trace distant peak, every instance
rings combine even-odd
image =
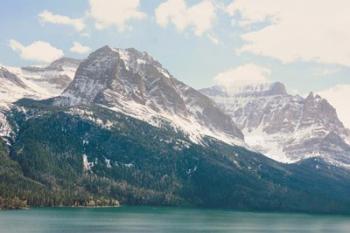
[[[78,66],[81,62],[81,60],[73,58],[65,57],[61,57],[63,58],[60,58],[52,62],[48,67],[49,67],[53,68],[58,66],[67,65]]]
[[[266,82],[267,83],[258,83],[254,84],[252,83],[244,85],[231,86],[228,88],[220,85],[214,86],[210,88],[202,89],[201,91],[206,94],[210,96],[211,95],[218,96],[239,96],[243,97],[254,96],[267,96],[282,95],[286,95],[288,94],[286,90],[285,86],[283,83],[279,82],[270,83]]]
[[[106,45],[96,50],[114,50],[114,48],[110,47],[112,46]]]
[[[217,85],[213,86],[212,87],[199,89],[200,92],[205,95],[210,96],[219,96],[226,97],[228,96],[226,92],[221,86]]]
[[[99,48],[95,50],[95,52],[100,51],[112,51],[117,52],[121,51],[134,52],[141,53],[141,52],[134,48],[116,48],[109,45],[105,45],[105,46]]]
[[[143,57],[147,57],[152,58],[147,52],[143,52],[134,48],[115,48],[108,45],[106,45],[98,49],[93,52],[92,53],[92,54],[96,53],[107,52],[126,53],[128,53],[136,56]]]
[[[50,63],[53,64],[51,63],[62,62],[80,62],[80,60],[75,58],[67,57],[62,57]]]
[[[104,46],[100,48],[99,48],[90,54],[91,55],[97,54],[106,53],[116,52],[117,49],[115,49],[109,46],[110,45],[106,45]]]
[[[319,95],[317,94],[313,94],[315,93],[311,91],[307,97],[306,96],[306,100],[312,100],[321,99],[323,98]]]
[[[125,50],[132,53],[136,53],[141,55],[142,53],[142,55],[147,53],[143,52],[142,52],[134,48],[128,48],[126,49]]]
[[[280,82],[274,82],[276,83],[272,83],[271,88],[272,93],[274,93],[276,95],[284,95],[288,94],[286,88],[284,84]]]

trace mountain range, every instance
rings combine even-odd
[[[166,123],[171,125],[187,134],[193,140],[199,142],[202,134],[220,139],[239,143],[243,141],[243,135],[231,119],[222,111],[217,106],[214,102],[207,97],[176,79],[156,61],[146,53],[141,53],[134,49],[114,49],[106,46],[91,54],[87,59],[82,62],[78,69],[74,80],[64,91],[61,96],[55,101],[54,105],[61,106],[70,106],[96,104],[137,118],[156,126]]]
[[[10,109],[14,102],[22,98],[43,99],[53,97],[60,94],[70,83],[74,79],[75,72],[81,62],[75,59],[67,58],[62,58],[55,61],[47,67],[25,67],[21,68],[0,66],[0,83],[1,81],[0,90],[0,136],[7,137],[11,131],[5,115],[6,111]]]
[[[32,206],[53,206],[110,205],[116,203],[135,205],[161,205],[194,206],[250,210],[326,212],[350,212],[350,174],[348,170],[348,131],[338,119],[334,108],[326,100],[312,94],[305,98],[288,94],[282,83],[262,84],[242,87],[232,90],[226,90],[217,86],[198,91],[178,80],[157,61],[148,54],[134,49],[117,49],[106,46],[95,51],[82,61],[69,58],[62,58],[45,67],[0,67],[1,88],[0,126],[0,209],[16,197]]]
[[[230,115],[232,119],[244,133],[246,143],[255,150],[260,152],[273,159],[278,161],[291,163],[313,157],[320,157],[332,164],[347,167],[350,161],[350,132],[338,118],[335,108],[330,105],[327,101],[318,95],[311,93],[306,97],[288,94],[285,87],[282,83],[277,82],[275,83],[264,83],[244,85],[237,88],[228,90],[224,87],[216,86],[204,89],[200,91],[214,100],[224,111]]]

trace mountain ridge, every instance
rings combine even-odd
[[[77,71],[75,79],[65,90],[60,97],[55,100],[54,104],[60,106],[70,106],[93,103],[102,105],[116,111],[120,111],[151,123],[155,125],[159,124],[159,119],[169,121],[177,128],[186,132],[194,140],[199,142],[202,134],[219,138],[228,142],[235,143],[243,143],[244,136],[228,116],[219,109],[214,102],[194,89],[177,80],[154,59],[146,53],[141,53],[134,49],[114,49],[108,46],[105,46],[90,54],[87,59],[82,62]]]
[[[291,95],[287,93],[283,84],[277,83],[264,84],[265,88],[271,86],[265,90],[260,89],[253,86],[241,88],[240,92],[232,92],[218,86],[201,90],[221,106],[221,108],[229,114],[243,132],[244,132],[247,144],[253,148],[279,161],[286,162],[294,162],[311,157],[320,156],[333,163],[346,166],[350,161],[350,151],[348,146],[350,135],[350,131],[344,127],[343,123],[338,119],[336,111],[326,100],[312,92],[305,98],[298,95]],[[250,92],[245,90],[255,90],[255,92]]]
[[[10,135],[0,137],[0,209],[3,198],[23,203],[33,206],[84,206],[93,203],[100,205],[119,202],[126,205],[150,205],[193,206],[211,208],[227,208],[241,210],[314,212],[323,213],[348,213],[350,209],[350,174],[348,170],[330,163],[324,158],[309,158],[290,164],[281,163],[244,147],[242,133],[228,116],[212,100],[176,79],[151,56],[133,49],[117,49],[102,47],[80,63],[74,78],[61,93],[45,98],[41,96],[34,98],[27,96],[12,103],[3,111]],[[265,92],[253,98],[265,98],[273,93],[283,93],[283,88],[278,87],[266,92],[264,85],[257,89]],[[338,134],[329,134],[324,147],[338,143]],[[38,78],[45,74],[45,67],[34,71],[39,73]],[[308,124],[307,117],[302,125]],[[319,101],[321,107],[325,105]]]
[[[60,94],[71,81],[74,77],[75,71],[80,63],[80,61],[76,59],[64,57],[56,60],[44,67],[37,67],[33,66],[20,68],[7,66],[0,66],[0,79],[1,83],[0,88],[0,136],[5,137],[9,137],[12,132],[10,125],[7,120],[6,113],[16,101],[22,98],[43,99],[50,98]]]

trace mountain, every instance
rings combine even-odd
[[[4,67],[0,66],[0,101],[1,99],[0,106],[0,137],[7,136],[11,130],[9,125],[6,119],[5,112],[8,108],[9,104],[25,96],[31,97],[30,96],[34,95],[34,91],[28,87],[26,83],[21,79],[14,74],[10,72]]]
[[[200,90],[202,93],[207,95],[220,105],[221,108],[230,115],[232,119],[244,133],[246,142],[250,147],[278,161],[287,162],[294,162],[313,157],[320,157],[333,164],[339,165],[348,166],[350,162],[349,130],[345,128],[341,121],[339,120],[335,109],[324,99],[317,95],[310,93],[306,98],[296,95],[292,95],[288,94],[285,87],[282,83],[278,82],[239,86],[233,89],[228,89],[218,86]]]
[[[99,206],[123,204],[128,205],[149,205],[194,206],[213,208],[230,208],[242,210],[324,212],[350,213],[350,174],[347,169],[330,164],[322,158],[310,158],[291,164],[280,163],[244,147],[244,137],[233,121],[209,98],[177,80],[150,55],[133,49],[116,49],[106,46],[92,53],[78,67],[74,79],[60,95],[47,98],[23,98],[11,104],[4,112],[12,137],[0,137],[0,208],[19,208],[23,206]]]
[[[16,136],[12,142],[8,153],[3,152],[6,163],[0,165],[0,170],[5,174],[0,176],[0,192],[6,198],[17,196],[32,206],[73,206],[86,205],[91,202],[98,203],[109,203],[114,199],[125,205],[150,205],[195,206],[211,208],[230,208],[242,210],[322,212],[348,213],[350,208],[350,175],[348,170],[333,166],[321,160],[311,159],[292,164],[282,164],[241,147],[230,145],[209,137],[203,137],[201,144],[194,143],[185,135],[170,128],[153,126],[143,121],[98,105],[84,105],[68,107],[52,107],[52,101],[35,101],[28,99],[21,99],[11,111],[11,121],[16,129]]]
[[[81,61],[70,58],[61,58],[44,67],[25,67],[21,68],[13,67],[0,66],[0,78],[1,82],[0,91],[1,99],[0,104],[10,104],[19,99],[26,97],[36,99],[41,99],[48,98],[60,95],[65,88],[70,84]]]
[[[11,131],[8,123],[6,120],[5,112],[9,109],[14,102],[22,98],[43,99],[53,97],[59,95],[69,84],[73,80],[75,72],[79,65],[80,61],[72,58],[61,58],[44,67],[25,67],[21,68],[0,66],[0,80],[1,84],[0,89],[0,136],[9,136]]]
[[[149,123],[156,126],[160,126],[164,124],[169,124],[173,127],[182,131],[190,137],[193,141],[200,142],[203,135],[210,136],[231,143],[238,144],[242,144],[244,138],[242,133],[233,122],[229,116],[222,112],[214,102],[194,89],[177,80],[154,59],[150,55],[138,51],[134,49],[114,49],[108,46],[106,46],[92,53],[87,59],[82,62],[77,71],[74,79],[63,93],[61,97],[55,100],[55,105],[60,106],[69,106],[97,104],[116,111],[121,112]]]
[[[12,69],[13,72],[18,76],[23,78],[37,86],[45,96],[47,98],[54,96],[60,95],[63,90],[70,84],[74,77],[76,71],[81,61],[76,59],[69,58],[63,57],[53,62],[45,67],[23,67],[19,69]]]
[[[32,89],[24,80],[13,73],[11,72],[5,67],[0,66],[0,82],[1,80],[0,93],[1,103],[2,105],[11,103],[17,100],[26,96],[27,97],[35,96],[35,90]]]

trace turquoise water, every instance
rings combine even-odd
[[[70,208],[59,208],[35,209],[19,211],[4,211],[0,212],[0,233],[94,233],[122,233],[135,232],[146,233],[150,232],[155,233],[164,232],[168,233],[217,232],[241,232],[245,233],[262,232],[266,233],[283,232],[301,233],[308,232],[321,232],[332,233],[339,232],[350,233],[350,216],[304,215],[306,214],[277,214],[259,213],[239,212],[219,210],[186,209],[176,208],[127,207],[120,208],[102,208],[98,209]]]

